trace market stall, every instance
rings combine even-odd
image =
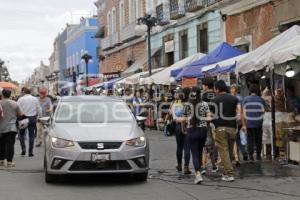
[[[180,69],[189,64],[195,61],[200,59],[205,56],[205,54],[199,53],[198,53],[179,61],[174,64],[155,74],[150,77],[145,78],[145,84],[149,84],[164,85],[169,85],[171,84],[170,73],[173,69],[174,70]]]
[[[201,78],[205,75],[202,72],[202,68],[209,65],[215,64],[228,59],[239,56],[243,54],[240,50],[235,47],[233,47],[227,43],[225,42],[220,45],[214,50],[210,53],[204,57],[184,67],[176,76],[176,80],[179,81],[183,79],[184,78]],[[171,73],[171,75],[175,75],[177,73],[174,69]]]
[[[235,72],[241,77],[248,74],[257,74],[259,79],[266,79],[271,90],[272,101],[271,105],[272,121],[272,140],[273,158],[279,157],[287,160],[290,159],[288,152],[300,152],[300,140],[295,142],[299,145],[293,145],[294,149],[290,149],[289,133],[289,129],[297,125],[297,117],[300,113],[292,110],[288,100],[289,97],[287,93],[289,87],[294,84],[299,88],[300,82],[300,75],[299,73],[300,63],[298,59],[300,55],[299,41],[300,33],[300,26],[293,26],[293,27],[277,36],[268,42],[248,54],[242,59],[237,64]],[[298,97],[293,94],[295,99],[300,97]],[[256,76],[253,75],[251,79]],[[299,158],[300,161],[300,153]]]

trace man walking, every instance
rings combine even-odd
[[[13,162],[14,150],[15,140],[17,132],[17,128],[16,123],[18,115],[19,116],[21,116],[21,112],[19,108],[19,107],[15,101],[10,100],[11,92],[11,91],[4,89],[2,92],[2,100],[0,101],[0,105],[2,108],[3,112],[3,116],[0,120],[0,166],[10,167],[14,167],[15,163]]]
[[[25,138],[26,129],[28,129],[29,139],[29,157],[33,157],[34,156],[33,151],[34,145],[35,129],[37,120],[37,116],[41,113],[41,108],[39,102],[37,98],[32,96],[31,94],[31,90],[29,88],[25,88],[23,89],[24,93],[24,97],[23,95],[17,102],[21,110],[25,117],[29,119],[29,123],[27,128],[25,129],[20,130],[20,142],[22,150],[21,156],[25,156],[26,155],[26,151]]]
[[[209,155],[211,161],[212,167],[212,172],[214,172],[214,173],[218,171],[218,168],[216,164],[218,157],[218,152],[215,145],[215,142],[213,134],[213,130],[211,126],[209,126],[213,124],[213,122],[209,122],[211,123],[207,126],[207,136],[206,145],[205,143],[206,152],[204,153],[204,157],[203,162],[205,166],[203,166],[204,170],[202,171],[202,175],[206,174],[206,170],[205,170],[207,166],[208,156]],[[214,90],[214,81],[212,78],[208,77],[209,78],[205,78],[203,81],[202,87],[204,92],[202,96],[202,100],[207,103],[209,104],[209,106],[210,112],[214,112],[214,108],[211,104],[212,101],[215,97],[216,96]]]
[[[50,98],[48,97],[47,96],[47,89],[45,88],[41,88],[39,91],[39,102],[41,109],[41,116],[38,117],[48,117],[51,115],[52,109],[52,103]],[[37,126],[37,142],[36,147],[40,147],[42,144],[44,136],[43,129],[43,125],[42,123],[38,121]]]
[[[237,116],[237,111],[240,112],[239,102],[237,98],[227,93],[228,92],[228,88],[224,81],[220,80],[215,83],[215,91],[217,95],[213,102],[216,110],[215,113],[215,121],[214,121],[216,129],[215,139],[216,143],[222,162],[224,169],[222,180],[225,181],[230,182],[234,181],[234,172],[232,162],[233,154],[233,150],[234,144],[236,140]]]
[[[244,118],[246,122],[247,129],[247,133],[248,151],[250,162],[254,161],[253,153],[254,155],[254,144],[256,147],[256,158],[259,162],[261,160],[262,142],[262,136],[263,130],[262,132],[264,114],[265,110],[265,101],[259,96],[258,95],[259,90],[259,86],[255,84],[252,84],[249,89],[251,94],[251,95],[246,97],[243,101]]]

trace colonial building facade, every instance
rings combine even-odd
[[[170,1],[156,0],[152,1],[148,0],[148,6],[152,11],[152,15],[156,16],[161,22],[161,26],[163,27],[163,31],[157,33],[153,32],[151,40],[152,46],[152,51],[159,49],[158,56],[161,66],[167,67],[182,59],[197,53],[197,52],[208,53],[220,44],[224,39],[222,18],[218,8],[228,1],[216,0],[201,1],[191,0],[168,0]]]
[[[105,80],[115,78],[120,76],[120,74],[129,68],[139,70],[139,67],[136,68],[132,65],[144,65],[146,62],[144,54],[146,53],[146,48],[145,37],[142,37],[136,34],[135,27],[137,24],[137,19],[145,15],[146,8],[145,0],[98,0],[95,4],[98,10],[98,20],[101,27],[100,29],[102,40],[101,38],[100,46],[99,57],[102,62],[100,66]]]
[[[240,0],[225,7],[221,11],[226,27],[226,40],[231,44],[246,52],[253,50],[257,48],[277,35],[294,25],[300,25],[300,10],[298,9],[300,6],[300,1],[296,0]]]
[[[87,79],[82,77],[88,76],[92,79],[99,76],[99,72],[97,51],[98,43],[95,37],[98,28],[97,24],[97,20],[94,16],[89,18],[82,18],[79,24],[73,25],[69,25],[67,28],[67,38],[65,42],[66,48],[66,68],[62,72],[64,76],[64,80],[67,81],[73,82],[74,76],[74,71],[77,79],[82,79],[83,82]],[[88,66],[88,71],[86,71],[86,66],[81,60],[82,55],[87,51],[92,57],[92,59]],[[92,81],[89,81],[89,84],[96,84]]]

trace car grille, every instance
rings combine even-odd
[[[130,170],[131,168],[131,167],[127,161],[109,161],[98,163],[93,162],[89,161],[75,161],[72,165],[69,170],[72,171],[100,171],[119,170]]]
[[[79,142],[80,147],[83,149],[94,150],[98,150],[97,146],[98,144],[99,143],[103,143],[104,145],[104,149],[100,149],[102,150],[109,149],[119,149],[122,144],[122,142],[83,142]]]

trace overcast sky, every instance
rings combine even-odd
[[[84,15],[88,13],[94,14],[96,9],[94,5],[95,0],[0,0],[0,58],[6,62],[10,72],[12,79],[16,80],[20,82],[28,77],[39,64],[42,59],[47,64],[49,63],[48,59],[50,56],[53,49],[53,42],[58,33],[64,28],[66,23],[77,22],[82,14]]]

